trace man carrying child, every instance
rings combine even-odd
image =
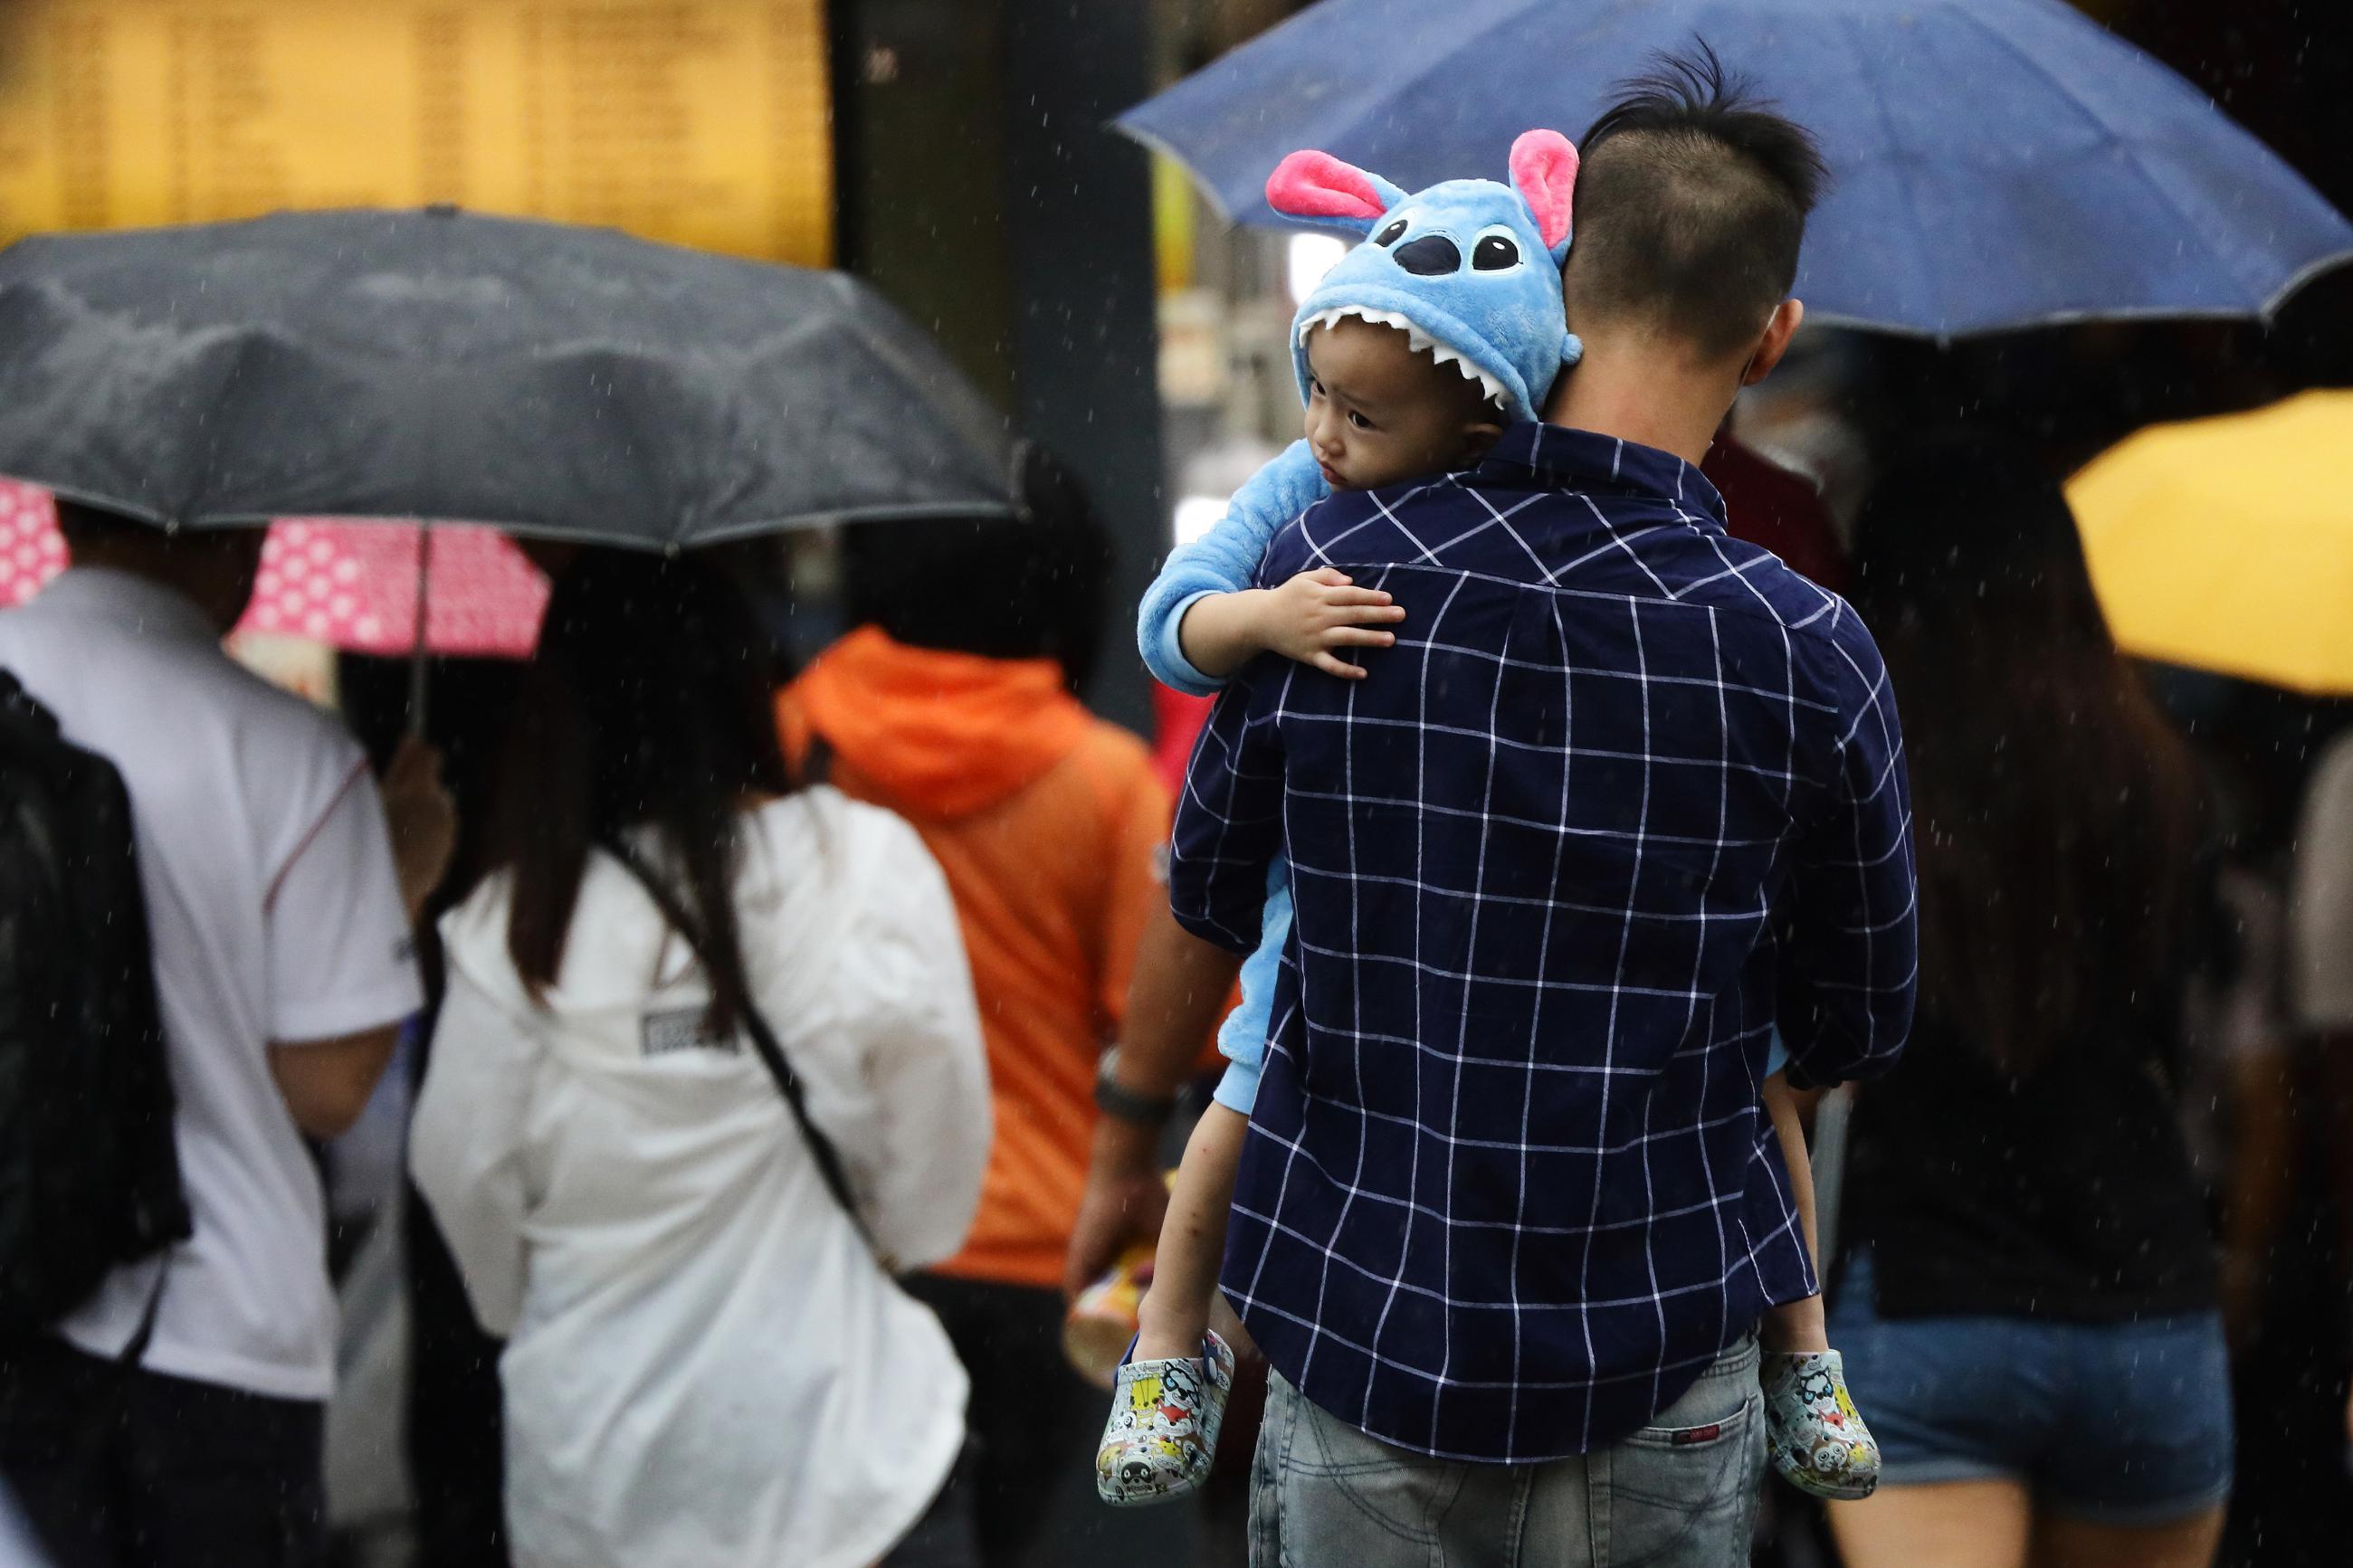
[[[1584,359],[1556,382],[1542,423],[1509,426],[1477,468],[1436,482],[1338,493],[1274,537],[1255,579],[1268,588],[1325,568],[1405,610],[1391,647],[1360,639],[1361,680],[1264,658],[1242,669],[1198,753],[1177,824],[1170,887],[1180,921],[1236,952],[1258,946],[1274,857],[1287,853],[1293,914],[1233,1198],[1222,1285],[1275,1373],[1253,1481],[1254,1559],[1353,1563],[1443,1560],[1726,1563],[1743,1561],[1762,1455],[1755,1328],[1767,1309],[1818,1290],[1787,1172],[1758,1100],[1776,1022],[1800,1082],[1828,1083],[1892,1066],[1909,1024],[1915,954],[1909,821],[1894,706],[1873,640],[1844,604],[1724,531],[1721,501],[1697,466],[1734,395],[1776,363],[1803,312],[1787,295],[1820,167],[1803,132],[1726,89],[1711,59],[1642,86],[1588,133],[1564,290]],[[1148,1098],[1155,1064],[1131,1048],[1119,1088]]]

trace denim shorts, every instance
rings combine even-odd
[[[2204,1312],[2103,1324],[2010,1317],[1880,1318],[1875,1310],[1871,1259],[1860,1249],[1843,1271],[1828,1325],[1857,1405],[1882,1447],[1884,1486],[1989,1479],[2011,1479],[2030,1488],[2039,1507],[2097,1524],[2158,1525],[2200,1514],[2228,1500],[2233,1471],[2233,1424],[2226,1346],[2219,1312]]]

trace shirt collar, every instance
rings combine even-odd
[[[1606,435],[1539,423],[1514,425],[1496,442],[1480,471],[1521,479],[1532,475],[1538,488],[1651,497],[1672,502],[1698,518],[1723,526],[1726,516],[1722,496],[1699,468],[1666,451]]]
[[[215,626],[193,600],[167,585],[138,574],[106,567],[75,566],[56,576],[26,607],[41,613],[99,619],[119,625],[146,637],[198,642],[216,649],[223,640]]]

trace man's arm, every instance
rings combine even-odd
[[[396,1024],[318,1040],[272,1042],[268,1059],[274,1080],[297,1126],[307,1137],[322,1142],[337,1138],[357,1121],[368,1103],[396,1044],[400,1026]]]
[[[1289,681],[1301,677],[1300,667],[1286,665],[1267,669],[1262,679],[1239,682],[1219,700],[1195,752],[1177,808],[1169,864],[1170,905],[1177,921],[1193,934],[1242,956],[1255,950],[1261,939],[1269,868],[1282,846],[1283,769],[1274,709]]]
[[[1851,609],[1841,606],[1841,622],[1831,632],[1837,737],[1825,810],[1803,831],[1777,917],[1781,962],[1778,1021],[1791,1053],[1790,1081],[1798,1088],[1828,1087],[1849,1079],[1876,1076],[1893,1066],[1910,1030],[1917,972],[1916,898],[1907,781],[1894,699],[1876,647]]]
[[[339,741],[316,756],[318,816],[293,837],[291,858],[272,878],[265,915],[270,980],[268,1063],[296,1126],[313,1138],[335,1137],[359,1118],[390,1057],[401,1021],[422,1005],[409,918],[382,798],[355,747]],[[440,791],[429,754],[412,750],[403,774],[408,797],[427,803]],[[438,849],[417,858],[411,881],[438,880]]]
[[[1166,1105],[1187,1082],[1230,994],[1241,959],[1184,931],[1161,901],[1140,937],[1122,1038],[1106,1078],[1115,1091],[1138,1104]],[[1068,1254],[1065,1285],[1073,1296],[1107,1271],[1129,1245],[1155,1237],[1167,1200],[1159,1152],[1165,1117],[1105,1111],[1097,1121],[1087,1183]]]
[[[1280,846],[1282,776],[1271,721],[1253,719],[1253,692],[1246,683],[1229,690],[1219,701],[1194,758],[1179,804],[1170,857],[1170,898],[1174,916],[1157,918],[1143,935],[1123,1042],[1109,1081],[1120,1100],[1141,1105],[1166,1104],[1181,1086],[1239,972],[1241,957],[1256,946],[1266,892],[1267,868]],[[1124,1243],[1155,1235],[1166,1203],[1158,1163],[1159,1120],[1108,1113],[1099,1121],[1086,1193],[1066,1265],[1066,1284],[1075,1293],[1111,1266]]]

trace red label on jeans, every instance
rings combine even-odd
[[[1706,1426],[1678,1430],[1673,1435],[1672,1441],[1676,1446],[1697,1444],[1712,1440],[1721,1435],[1721,1424],[1713,1424]]]

